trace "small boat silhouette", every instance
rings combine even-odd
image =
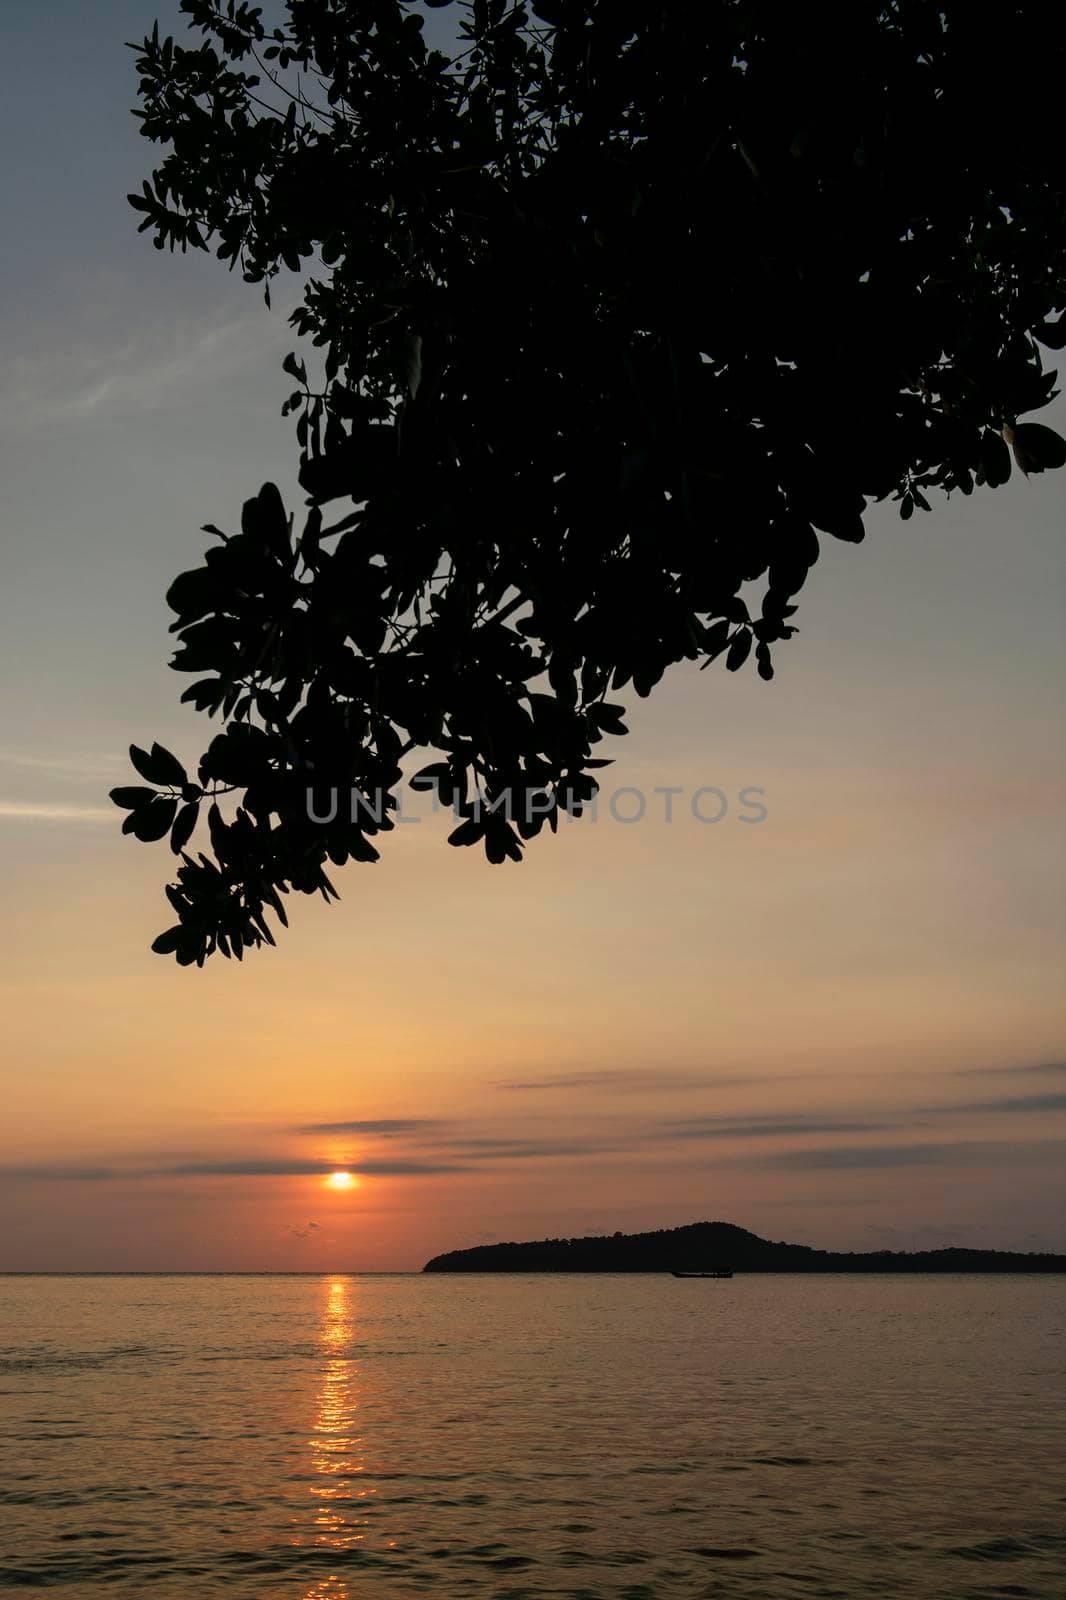
[[[713,1279],[731,1279],[733,1275],[732,1269],[727,1269],[708,1271],[683,1271],[674,1269],[671,1274],[676,1278]]]

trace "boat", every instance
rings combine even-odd
[[[694,1279],[730,1279],[734,1276],[731,1269],[709,1271],[687,1271],[673,1270],[672,1274],[675,1278]]]

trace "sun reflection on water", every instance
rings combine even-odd
[[[314,1502],[311,1523],[313,1534],[296,1537],[293,1543],[312,1544],[322,1550],[351,1551],[365,1544],[370,1523],[370,1506],[377,1489],[363,1481],[365,1452],[360,1428],[358,1388],[358,1362],[348,1354],[352,1342],[353,1324],[350,1280],[338,1277],[329,1283],[320,1337],[324,1366],[317,1410],[310,1439],[311,1461],[318,1479],[309,1490]],[[303,1600],[349,1600],[351,1592],[348,1576],[333,1572],[313,1582]]]

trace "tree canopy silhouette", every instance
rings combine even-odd
[[[306,511],[299,529],[272,483],[245,502],[238,533],[216,529],[204,562],[171,585],[176,671],[198,675],[182,698],[221,722],[193,776],[162,746],[130,752],[144,785],[112,791],[134,837],[169,841],[179,861],[167,894],[178,919],[152,946],[186,964],[275,941],[266,917],[290,890],[336,896],[326,865],[377,859],[376,837],[392,828],[403,759],[417,749],[433,757],[416,779],[461,813],[449,841],[517,862],[527,841],[593,797],[602,738],[625,733],[620,691],[646,696],[680,659],[771,676],[822,536],[860,542],[867,503],[892,498],[904,519],[944,494],[1003,483],[1066,462],[1063,439],[1028,416],[1053,396],[1040,351],[1066,341],[1066,210],[1058,107],[1066,69],[1063,10],[1018,0],[989,9],[966,0],[873,0],[785,5],[748,0],[478,0],[453,6],[458,44],[450,54],[426,47],[423,9],[409,0],[288,0],[280,28],[242,0],[181,0],[194,34],[187,48],[154,32],[136,49],[142,133],[169,148],[133,204],[157,247],[210,249],[266,292],[279,271],[304,274],[305,297],[290,320],[321,354],[321,378],[287,357]]]

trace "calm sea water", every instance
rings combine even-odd
[[[294,1600],[386,1600],[409,1595],[645,1600],[661,1597],[918,1596],[991,1597],[1066,1595],[1066,1280],[1050,1278],[754,1276],[722,1282],[650,1277],[574,1277],[0,1278],[0,1592],[278,1598]]]

